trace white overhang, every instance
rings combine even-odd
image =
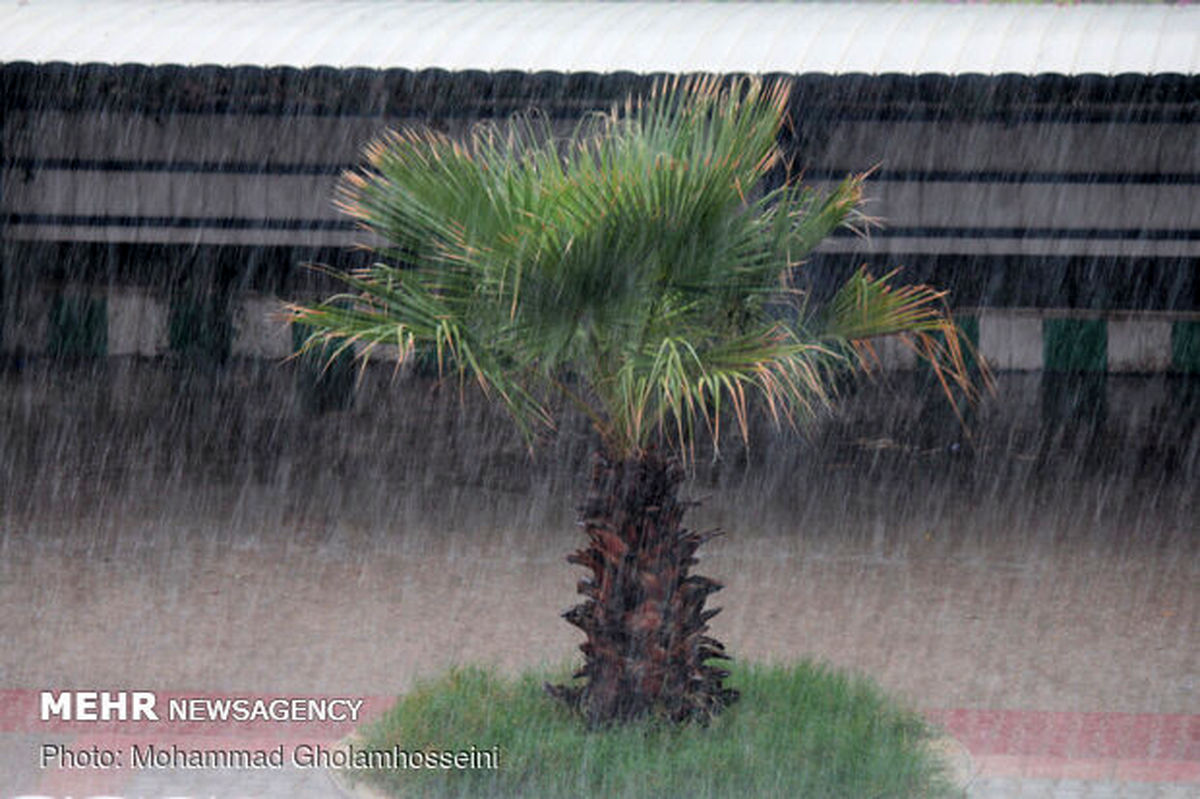
[[[629,2],[373,2],[366,0],[106,0],[11,0],[0,6],[0,62],[225,65],[585,72],[655,72],[1039,74],[1200,73],[1200,7],[1192,5],[1060,4]]]

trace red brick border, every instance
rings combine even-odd
[[[925,716],[968,748],[978,776],[1130,782],[1200,783],[1200,715],[1010,710],[953,709],[925,711]],[[38,718],[39,691],[31,689],[0,690],[0,733],[46,733],[60,739],[69,739],[76,745],[107,744],[183,738],[212,745],[219,742],[258,743],[332,742],[347,735],[356,726],[350,723],[284,723],[78,722],[41,722]],[[395,701],[388,696],[364,696],[360,721],[375,718]],[[187,696],[231,696],[209,692],[172,692],[159,692],[160,698]],[[52,784],[55,778],[49,771],[45,776]],[[238,696],[260,697],[252,692]]]
[[[1200,715],[954,709],[928,712],[924,715],[966,746],[980,775],[1050,779],[1155,782],[1200,782]]]

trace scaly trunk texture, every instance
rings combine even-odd
[[[586,679],[583,686],[546,686],[549,692],[579,710],[593,727],[655,714],[677,721],[706,720],[737,700],[738,691],[722,686],[728,671],[705,663],[711,659],[728,659],[721,643],[706,635],[709,621],[720,609],[704,610],[707,596],[723,587],[717,581],[689,574],[697,547],[713,536],[683,530],[680,523],[686,506],[676,495],[684,473],[677,459],[651,451],[636,459],[612,462],[599,453],[594,460],[589,496],[579,513],[589,544],[568,556],[568,562],[589,568],[591,576],[578,582],[578,592],[588,598],[562,615],[588,637],[581,646],[586,664],[573,677]]]

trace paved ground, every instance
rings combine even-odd
[[[43,743],[79,746],[163,742],[162,728],[47,723],[37,720],[36,692],[86,687],[214,695],[331,695],[365,697],[373,713],[415,679],[457,662],[485,661],[507,669],[565,661],[579,641],[557,614],[572,602],[575,574],[561,559],[574,542],[569,507],[575,479],[526,462],[487,417],[470,417],[485,440],[459,438],[450,415],[420,414],[421,430],[356,411],[333,427],[274,409],[268,400],[213,408],[175,403],[169,416],[148,416],[114,401],[116,385],[73,384],[9,379],[0,411],[0,723],[0,796],[336,797],[324,771],[292,769],[246,773],[38,768]],[[978,459],[963,464],[927,442],[904,437],[882,423],[831,433],[818,459],[780,465],[775,452],[699,476],[689,491],[713,496],[692,515],[695,527],[718,526],[732,533],[708,546],[701,571],[725,581],[715,631],[739,657],[762,660],[813,657],[865,673],[928,715],[967,747],[974,763],[971,797],[1200,797],[1200,562],[1194,465],[1146,470],[1126,462],[1088,464],[1114,446],[1073,453],[1062,468],[1040,461],[1009,427],[980,443]],[[336,725],[201,727],[172,729],[180,741],[271,746],[334,741],[350,728]],[[163,401],[153,381],[138,393],[149,405]],[[569,440],[555,455],[574,457]]]
[[[56,542],[45,517],[8,539],[0,579],[0,632],[7,642],[3,723],[0,727],[0,771],[17,777],[9,788],[49,796],[84,795],[331,796],[323,774],[290,771],[256,775],[153,773],[97,775],[37,769],[36,746],[59,737],[80,747],[95,742],[90,728],[51,730],[36,720],[35,690],[82,686],[228,693],[340,693],[378,698],[452,662],[484,660],[509,668],[566,658],[577,641],[556,613],[571,600],[572,573],[550,551],[516,553],[503,541],[473,553],[456,551],[452,542],[427,542],[421,555],[392,551],[362,557],[344,542],[305,543],[303,531],[291,528],[292,543],[266,536],[253,546],[222,545],[223,525],[187,514],[192,531],[167,551],[150,543],[105,553],[73,552],[65,541]],[[746,539],[714,546],[705,571],[727,579],[718,632],[742,658],[818,657],[870,674],[920,708],[969,748],[977,770],[970,796],[1180,796],[1200,793],[1200,709],[1195,694],[1197,584],[1194,563],[1166,557],[1108,560],[1059,549],[1042,552],[1036,566],[997,568],[994,554],[980,559],[795,551],[763,555],[780,542]],[[303,740],[313,729],[255,731],[264,745]],[[345,731],[334,728],[315,740],[330,742]],[[229,730],[224,743],[244,738],[244,731]],[[115,733],[121,749],[133,738]],[[1144,581],[1157,582],[1150,600]]]

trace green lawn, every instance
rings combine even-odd
[[[351,775],[393,796],[476,797],[653,797],[673,795],[692,797],[926,797],[959,796],[926,746],[933,732],[916,713],[901,708],[870,682],[806,662],[788,666],[734,666],[729,683],[742,691],[742,699],[707,727],[676,728],[651,722],[591,733],[559,703],[544,695],[542,683],[560,676],[535,672],[511,679],[477,668],[460,669],[421,685],[405,696],[377,722],[361,730],[360,750],[470,750],[499,752],[497,769],[428,769],[351,771]]]

